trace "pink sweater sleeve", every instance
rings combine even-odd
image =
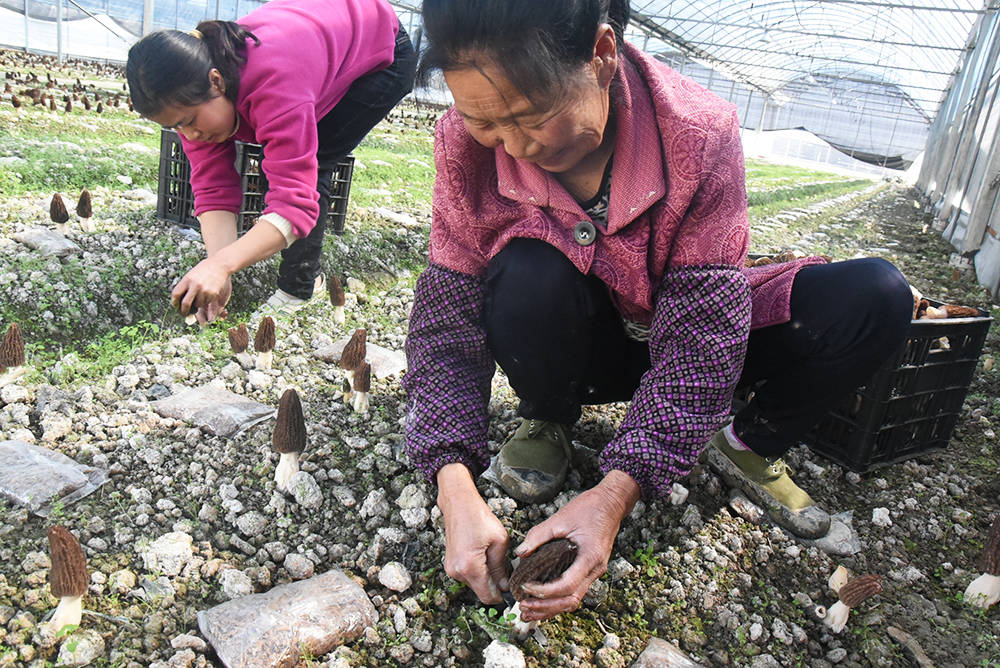
[[[191,182],[195,205],[195,215],[200,216],[203,212],[220,210],[238,213],[242,203],[242,190],[239,176],[235,168],[235,141],[229,141],[219,144],[196,142],[189,142],[181,136],[182,146],[191,165]]]

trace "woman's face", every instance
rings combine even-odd
[[[212,69],[210,75],[212,99],[193,105],[170,105],[149,119],[168,129],[174,129],[186,139],[192,141],[211,143],[220,143],[226,141],[235,133],[237,122],[235,106],[224,94],[225,84],[218,70]]]
[[[583,65],[568,86],[567,92],[555,103],[538,106],[525,96],[494,66],[471,67],[444,72],[445,79],[467,130],[478,143],[490,148],[501,146],[513,158],[534,164],[551,173],[561,173],[571,170],[601,145],[608,119],[610,82],[617,64],[614,54],[613,35],[610,43],[611,61],[597,53],[603,40],[599,33],[593,60]]]

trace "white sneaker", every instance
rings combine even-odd
[[[251,317],[251,320],[257,320],[267,315],[290,316],[307,304],[310,300],[296,297],[278,288],[264,303],[260,305]],[[325,292],[325,278],[323,274],[319,274],[315,279],[312,299]]]

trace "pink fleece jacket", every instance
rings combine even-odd
[[[218,144],[181,141],[192,166],[191,179],[196,215],[215,210],[238,212],[242,199],[240,180],[235,168],[235,139],[265,145],[262,167],[269,184],[263,213],[275,212],[290,222],[295,236],[302,239],[314,226],[318,215],[317,170],[317,122],[339,102],[356,79],[392,65],[399,22],[393,10],[386,0],[273,0],[237,21],[260,39],[259,47],[247,41],[247,62],[242,71],[236,107],[240,122],[238,132],[228,141]]]

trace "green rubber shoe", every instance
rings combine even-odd
[[[816,505],[806,492],[796,485],[789,475],[790,469],[781,458],[766,458],[748,450],[737,450],[730,446],[721,429],[713,437],[703,454],[703,458],[729,486],[741,490],[752,500],[765,508],[774,522],[797,536],[813,539],[826,535],[830,526],[830,517],[828,513]]]
[[[571,457],[571,450],[563,426],[554,422],[530,419],[523,419],[521,424],[510,439],[503,445],[494,463],[494,471],[501,487],[514,499],[527,503],[544,503],[555,497],[565,481]]]

